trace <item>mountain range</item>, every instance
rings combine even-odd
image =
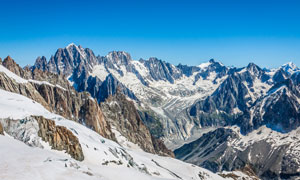
[[[93,170],[81,170],[81,167],[91,169],[100,161],[109,173],[113,166],[120,166],[125,175],[128,174],[126,166],[135,168],[141,179],[154,178],[189,179],[245,178],[252,179],[295,179],[300,177],[300,72],[300,68],[291,62],[274,69],[262,68],[251,62],[244,68],[228,67],[212,59],[197,66],[181,65],[174,65],[154,57],[147,59],[133,60],[128,52],[114,51],[105,56],[95,55],[92,50],[71,44],[64,48],[59,48],[48,61],[44,56],[38,57],[34,65],[21,68],[10,56],[0,61],[0,88],[2,92],[1,108],[4,112],[0,120],[4,135],[13,137],[30,146],[39,147],[49,147],[56,150],[63,150],[71,156],[64,165],[68,167],[72,165],[77,174],[80,171],[109,179],[117,178],[107,174],[97,174],[97,167]],[[5,143],[14,144],[11,139],[1,137]],[[53,166],[59,166],[62,162],[52,159]],[[23,102],[26,107],[19,107],[18,101]],[[187,168],[191,174],[183,172],[181,168]],[[194,165],[187,164],[173,159],[173,157]],[[20,113],[9,114],[13,110]],[[75,160],[83,162],[80,166]],[[11,106],[11,110],[5,106]],[[177,161],[180,165],[176,166]]]

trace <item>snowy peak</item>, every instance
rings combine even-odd
[[[260,74],[260,73],[262,70],[260,67],[253,63],[249,63],[247,67],[247,70],[252,74],[256,74],[256,75]]]
[[[110,51],[106,57],[108,60],[115,64],[120,65],[128,65],[132,60],[132,59],[129,53],[122,51],[112,51],[111,53]]]
[[[281,66],[280,69],[284,70],[284,71],[290,75],[294,73],[295,72],[300,70],[293,62],[288,62],[290,63],[287,63]]]
[[[82,56],[84,58],[86,58],[86,54],[85,49],[81,48],[83,47],[79,45],[80,46],[78,46],[73,43],[72,43],[68,45],[65,49],[70,53],[71,57],[75,55],[73,54],[79,53],[81,57]]]
[[[68,48],[76,46],[76,47],[78,46],[74,43],[71,43],[66,46],[67,50]]]
[[[144,65],[144,66],[148,71],[152,79],[156,81],[163,80],[163,81],[167,81],[173,84],[175,81],[175,80],[180,78],[181,76],[182,78],[182,72],[177,68],[173,65],[164,61],[161,60],[155,57],[150,57],[149,60],[144,60],[142,59],[138,61]]]
[[[222,66],[223,66],[222,63],[218,62],[213,59],[210,59],[208,62],[202,63],[196,67],[198,67],[202,69],[203,70],[213,66],[219,66],[217,65]]]
[[[72,49],[76,49],[78,51],[84,51],[85,49],[80,45],[77,46],[76,44],[72,43],[71,43],[65,47],[65,49],[72,50]]]
[[[197,66],[201,69],[204,69],[210,66],[212,63],[210,60],[209,62],[203,63],[202,63],[199,65]]]

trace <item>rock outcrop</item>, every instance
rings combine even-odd
[[[166,146],[162,140],[158,139],[151,135],[151,138],[154,149],[156,154],[162,155],[165,156],[169,156],[174,158],[175,156],[173,152],[174,151],[169,150]]]
[[[43,71],[46,71],[47,69],[47,61],[45,56],[41,56],[43,57],[39,57],[37,58],[35,63],[33,67],[35,69],[39,69]]]
[[[32,118],[36,119],[39,125],[39,129],[38,134],[44,141],[48,142],[52,149],[59,150],[65,150],[66,152],[67,153],[71,155],[71,157],[79,161],[83,161],[84,157],[81,146],[78,139],[71,131],[66,128],[62,126],[56,126],[54,121],[52,120],[47,119],[41,116],[35,116]]]
[[[2,65],[12,72],[21,77],[24,77],[24,72],[22,68],[9,56],[8,56],[3,60]]]
[[[55,55],[50,58],[49,62],[47,67],[48,71],[59,74],[63,74],[67,76],[71,75],[72,74],[74,69],[83,69],[84,66],[86,70],[90,70],[90,69],[97,61],[97,59],[93,52],[90,49],[86,48],[85,49],[80,46],[77,46],[73,44],[69,44],[66,48],[59,48],[55,54]]]
[[[0,122],[0,134],[3,135],[4,135],[4,132],[2,124]]]
[[[133,102],[128,100],[121,92],[120,88],[115,95],[110,97],[103,103],[101,103],[101,107],[105,116],[112,126],[116,128],[118,132],[119,132],[131,142],[138,145],[140,148],[147,152],[154,153],[162,155],[173,156],[173,153],[165,147],[165,145],[160,141],[156,139],[151,135],[149,130],[144,124],[137,111]]]

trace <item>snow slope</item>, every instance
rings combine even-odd
[[[31,115],[40,115],[55,121],[57,125],[65,126],[77,136],[82,147],[85,158],[83,162],[76,161],[67,154],[51,149],[45,142],[41,142],[45,148],[30,147],[8,136],[8,134],[4,137],[0,136],[0,154],[6,154],[0,160],[0,179],[94,179],[173,179],[199,179],[200,175],[208,179],[222,179],[221,177],[202,168],[191,165],[169,157],[162,157],[126,147],[123,147],[112,141],[104,138],[95,132],[78,123],[66,119],[60,116],[47,111],[42,105],[26,97],[13,93],[2,90],[0,90],[0,121],[4,124],[5,118],[10,118],[11,121],[20,122],[20,127],[23,122],[22,119]],[[26,134],[32,138],[41,139],[34,133]],[[9,131],[16,131],[21,128],[11,129]]]

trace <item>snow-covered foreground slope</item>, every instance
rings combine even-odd
[[[0,179],[113,179],[194,179],[221,179],[223,178],[207,170],[172,158],[159,156],[147,153],[140,150],[136,150],[123,147],[112,141],[104,138],[95,132],[78,123],[66,119],[58,115],[51,113],[38,103],[21,95],[0,90],[0,122],[3,123],[4,129],[8,128],[4,122],[10,121],[15,123],[15,126],[11,126],[6,136],[0,136],[0,153],[2,157],[0,160]],[[68,128],[79,139],[85,159],[81,162],[77,161],[73,159],[67,154],[60,151],[52,150],[47,143],[43,142],[38,136],[34,126],[29,124],[24,124],[23,119],[32,115],[37,115],[54,120],[56,124]],[[31,139],[38,141],[42,144],[43,148],[34,147],[30,147],[19,141],[13,139],[10,135],[18,134],[17,132],[11,133],[12,131],[25,131],[24,135]]]

